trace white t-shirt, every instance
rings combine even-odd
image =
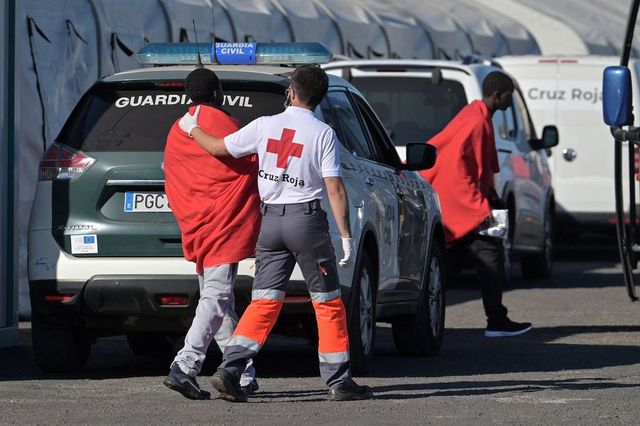
[[[277,115],[258,118],[236,132],[225,137],[224,142],[229,153],[236,158],[251,154],[257,153],[259,166],[258,179],[258,188],[262,201],[267,204],[289,204],[306,202],[322,198],[324,185],[323,178],[341,176],[341,170],[339,154],[339,143],[333,130],[315,117],[312,111],[299,107],[289,106],[285,111]]]

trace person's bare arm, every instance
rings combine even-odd
[[[348,198],[344,184],[341,177],[324,177],[324,182],[326,187],[329,200],[337,225],[337,226],[342,238],[351,238],[351,234],[348,202]]]
[[[223,138],[217,138],[206,132],[199,127],[195,127],[191,132],[192,138],[204,149],[212,155],[216,157],[225,157],[231,155],[227,149]]]

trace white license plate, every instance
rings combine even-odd
[[[162,193],[126,192],[125,193],[124,212],[171,212],[166,194]]]

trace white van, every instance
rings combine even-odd
[[[559,144],[549,159],[556,200],[556,220],[560,229],[575,230],[577,226],[592,229],[615,224],[614,169],[614,144],[609,129],[602,121],[602,83],[604,67],[619,64],[619,57],[591,56],[568,57],[564,56],[506,56],[493,59],[507,72],[516,78],[524,95],[536,129],[540,132],[543,125],[555,124],[560,132]],[[631,60],[628,66],[632,69],[634,110],[638,111],[640,96],[637,75],[640,63],[636,60]],[[624,192],[628,194],[628,182],[626,178]]]

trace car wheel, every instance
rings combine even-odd
[[[127,333],[127,341],[131,350],[137,355],[147,357],[158,358],[162,359],[171,357],[174,351],[174,343],[165,334],[152,332],[144,333],[145,332]]]
[[[551,275],[553,263],[552,261],[553,243],[553,216],[550,211],[546,213],[544,225],[544,240],[542,250],[540,253],[523,257],[521,263],[523,278],[532,279],[540,279],[547,278]]]
[[[445,298],[444,276],[445,272],[442,252],[439,246],[434,244],[424,277],[425,281],[420,295],[418,307],[415,315],[401,317],[393,321],[392,328],[395,345],[399,353],[404,355],[421,356],[429,356],[438,353],[443,342],[446,303]]]
[[[32,337],[33,349],[36,361],[41,370],[45,372],[67,372],[81,370],[87,362],[90,350],[90,343],[82,334],[80,330],[65,325],[53,326],[46,325],[38,320],[32,321]]]
[[[350,300],[348,314],[348,328],[350,344],[350,355],[352,371],[357,375],[367,374],[372,370],[375,347],[376,328],[375,299],[375,280],[374,269],[368,255],[363,253],[354,283]]]

